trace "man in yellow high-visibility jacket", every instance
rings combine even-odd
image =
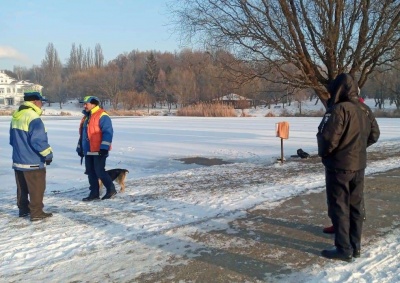
[[[34,91],[24,93],[24,103],[13,113],[10,128],[10,144],[13,148],[12,157],[13,162],[12,167],[15,171],[15,175],[17,188],[17,205],[19,209],[19,217],[24,217],[30,215],[30,220],[33,221],[41,220],[52,216],[52,213],[47,213],[43,211],[43,199],[46,186],[46,166],[51,164],[53,157],[53,153],[52,149],[48,143],[47,133],[40,115],[42,114],[41,106],[45,100],[39,92]]]

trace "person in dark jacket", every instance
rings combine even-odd
[[[14,169],[17,188],[17,205],[19,209],[19,217],[30,216],[30,221],[38,221],[52,216],[52,213],[47,213],[43,211],[43,199],[46,186],[46,166],[51,164],[53,157],[53,153],[52,149],[48,143],[48,137],[43,122],[40,117],[42,113],[42,101],[45,101],[40,92],[34,91],[24,93],[24,103],[13,113],[10,128],[10,140],[9,142],[13,149],[12,154],[12,158],[13,162],[12,167]]]
[[[106,160],[111,146],[113,135],[113,129],[111,120],[108,114],[103,109],[99,107],[99,98],[92,96],[86,96],[83,101],[84,105],[84,109],[82,112],[84,116],[81,121],[79,132],[80,135],[76,151],[81,158],[85,157],[85,165],[90,187],[90,194],[81,200],[86,201],[99,200],[99,178],[107,189],[105,196],[102,197],[102,200],[113,198],[117,193],[112,180],[105,170]]]
[[[323,233],[332,234],[334,234],[335,233],[334,228],[334,226],[332,225],[328,226],[323,228]],[[361,103],[365,103],[365,101],[360,95],[360,90],[358,87],[358,101]],[[364,212],[364,221],[366,220],[366,216]],[[328,216],[330,217],[329,214]]]
[[[380,134],[379,126],[370,108],[358,100],[358,85],[350,74],[342,73],[328,86],[330,97],[327,104],[327,110],[318,128],[317,138],[318,146],[318,155],[322,158],[322,162],[325,167],[326,190],[328,203],[328,214],[331,218],[335,233],[335,249],[321,251],[322,256],[332,259],[336,259],[351,262],[353,257],[360,257],[362,228],[364,215],[364,201],[363,197],[364,179],[367,156],[366,148],[378,141]]]

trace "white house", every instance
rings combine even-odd
[[[4,73],[4,71],[0,71],[0,105],[20,105],[23,100],[24,95],[24,91],[29,90],[36,90],[40,92],[42,91],[43,86],[29,82],[30,81],[24,80],[18,81]]]

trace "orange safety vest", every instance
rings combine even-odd
[[[87,123],[87,134],[89,141],[90,148],[90,152],[96,152],[100,151],[100,148],[102,140],[102,132],[100,128],[100,119],[103,113],[106,113],[103,109],[99,108],[98,110],[93,113],[91,113],[89,120]],[[80,135],[82,138],[83,125],[85,121],[88,117],[84,116],[81,121],[80,127],[79,130]],[[109,149],[110,151],[111,149],[111,145]]]

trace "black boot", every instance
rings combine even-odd
[[[353,257],[356,258],[360,258],[361,254],[361,253],[360,249],[354,249],[353,252]]]
[[[102,200],[110,199],[114,197],[117,193],[116,190],[112,190],[114,191],[107,192],[102,198]]]
[[[86,201],[85,202],[89,201],[93,201],[101,199],[99,197],[99,195],[93,195],[91,192],[88,197],[83,198],[82,201]]]
[[[340,252],[336,249],[332,249],[334,250],[323,250],[321,253],[322,256],[327,258],[329,259],[340,260],[348,262],[352,262],[352,255],[350,254],[348,255]]]
[[[29,208],[27,209],[20,209],[19,212],[19,217],[25,217],[29,215],[30,214],[30,210]]]

